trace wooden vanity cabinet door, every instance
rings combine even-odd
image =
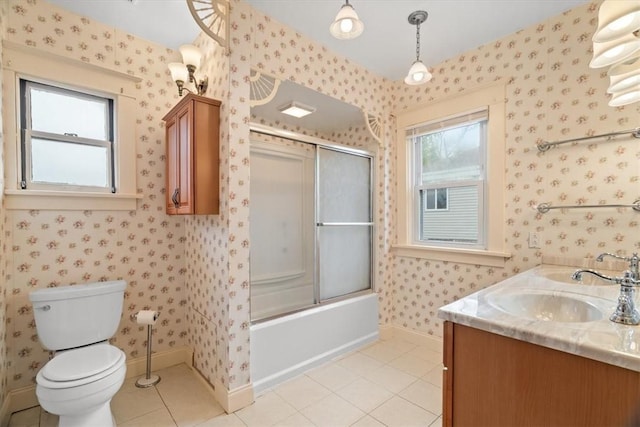
[[[444,321],[444,328],[443,365],[444,366],[443,373],[442,391],[443,395],[443,409],[442,418],[443,426],[450,427],[453,425],[452,417],[453,405],[453,379],[454,367],[453,362],[454,326],[452,322]]]
[[[569,426],[582,427],[625,426],[630,416],[640,408],[640,373],[575,355],[457,324],[445,324],[445,342],[448,327],[453,360],[445,360],[451,382],[442,384],[444,389],[451,388],[450,396],[445,395],[443,415],[443,426],[494,427],[510,427]]]
[[[166,161],[166,213],[171,214],[219,214],[219,119],[220,101],[191,94],[187,94],[165,117],[167,150]]]

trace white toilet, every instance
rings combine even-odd
[[[124,351],[107,343],[117,330],[121,318],[126,282],[121,280],[42,289],[31,292],[29,296],[33,306],[38,337],[45,348],[56,352],[53,358],[43,366],[36,376],[36,394],[41,405],[48,412],[59,415],[60,427],[115,426],[110,406],[110,401],[123,384],[126,371]]]

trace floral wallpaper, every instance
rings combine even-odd
[[[7,369],[8,361],[6,349],[7,344],[6,313],[7,288],[5,279],[6,275],[6,254],[8,249],[6,244],[7,240],[5,234],[5,217],[4,198],[3,193],[0,196],[0,402],[4,402],[8,389],[7,385],[8,379]],[[3,130],[2,106],[0,102],[0,188],[4,188],[4,135]],[[8,12],[7,5],[5,2],[0,2],[0,40],[5,33]],[[0,93],[2,93],[3,72],[0,66]],[[0,56],[1,58],[3,48],[0,44]]]
[[[578,260],[591,259],[605,251],[627,256],[640,251],[640,217],[633,210],[609,208],[554,210],[542,215],[532,207],[539,203],[549,202],[553,205],[608,204],[630,204],[640,196],[640,141],[629,137],[595,140],[578,144],[568,144],[542,153],[535,147],[538,142],[561,140],[634,128],[638,126],[640,103],[618,108],[609,107],[606,91],[609,81],[605,70],[589,68],[592,46],[591,37],[597,25],[599,2],[592,2],[432,67],[434,80],[416,88],[397,83],[393,91],[398,110],[405,109],[501,79],[507,83],[506,174],[505,202],[506,216],[506,248],[512,255],[503,269],[399,257],[393,259],[394,325],[441,337],[442,325],[436,314],[438,307],[522,271],[541,263],[542,256],[559,256]],[[529,249],[527,240],[529,231],[539,233],[541,245],[540,249]],[[428,61],[428,52],[422,58]]]
[[[32,290],[44,287],[106,280],[123,279],[127,281],[123,314],[118,333],[112,340],[113,344],[123,349],[129,358],[144,356],[146,352],[146,328],[135,323],[129,316],[142,309],[156,309],[162,313],[154,331],[154,352],[187,345],[188,328],[185,313],[187,303],[185,285],[185,232],[184,219],[165,215],[164,200],[164,125],[161,117],[178,101],[177,92],[169,77],[166,65],[175,53],[170,50],[69,12],[41,0],[11,0],[3,3],[7,7],[5,40],[140,77],[142,81],[137,86],[136,100],[138,104],[135,135],[130,140],[137,145],[137,192],[142,196],[135,211],[4,211],[5,234],[3,255],[8,263],[3,288],[7,293],[6,318],[7,330],[8,390],[33,384],[36,373],[49,356],[37,339],[28,293]]]
[[[435,315],[439,306],[540,263],[544,254],[588,259],[605,250],[623,255],[640,250],[638,213],[606,208],[538,213],[531,207],[538,203],[579,204],[631,202],[640,196],[640,140],[621,139],[574,144],[539,154],[535,143],[635,127],[640,106],[607,107],[607,73],[587,68],[599,2],[593,2],[432,67],[434,78],[430,83],[415,88],[388,81],[356,65],[237,0],[231,2],[231,36],[229,53],[203,34],[194,41],[206,53],[200,70],[210,78],[207,96],[222,100],[220,141],[221,215],[173,217],[164,214],[164,114],[179,100],[165,64],[179,57],[175,52],[66,11],[41,0],[10,0],[0,3],[0,25],[4,40],[139,76],[136,140],[139,195],[143,195],[135,211],[10,211],[0,208],[0,275],[3,285],[0,297],[0,341],[6,336],[6,364],[0,356],[1,399],[8,390],[32,384],[36,373],[48,356],[37,341],[28,295],[29,290],[47,286],[122,278],[128,281],[123,319],[113,342],[131,357],[144,355],[146,332],[128,317],[142,308],[157,308],[162,314],[154,335],[156,352],[187,344],[195,350],[194,365],[212,384],[233,390],[250,383],[249,198],[249,77],[251,68],[294,82],[365,109],[383,120],[383,141],[377,148],[376,211],[377,283],[381,322],[432,335],[441,336],[441,323]],[[507,83],[506,245],[512,255],[504,269],[395,256],[391,248],[395,238],[395,113],[500,79]],[[542,248],[528,249],[527,232],[536,231],[542,238]],[[364,143],[359,130],[329,136]]]

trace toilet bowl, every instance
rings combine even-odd
[[[36,394],[42,408],[53,414],[59,415],[60,427],[116,426],[110,408],[110,401],[123,384],[126,371],[126,357],[123,351],[107,342],[117,329],[122,312],[122,305],[126,284],[123,280],[36,290],[30,293],[39,338],[45,348],[56,351],[54,357],[43,366],[36,376]]]
[[[125,356],[121,350],[108,344],[104,343],[67,351],[59,353],[40,370],[36,377],[36,394],[43,409],[60,416],[60,426],[72,427],[89,426],[111,426],[115,424],[111,414],[109,403],[124,381],[126,371]]]

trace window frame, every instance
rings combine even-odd
[[[3,120],[5,128],[4,149],[5,154],[4,163],[5,168],[4,197],[6,209],[35,210],[135,210],[142,195],[137,193],[136,175],[136,114],[137,108],[135,94],[141,79],[135,76],[34,48],[4,40],[3,45]],[[21,189],[21,159],[22,153],[20,129],[20,83],[21,79],[105,95],[114,99],[114,181],[116,192],[63,189]]]
[[[504,267],[505,260],[511,256],[505,249],[505,207],[504,203],[505,173],[505,139],[506,113],[505,83],[499,82],[470,91],[466,91],[454,96],[432,102],[427,105],[398,113],[396,123],[397,143],[396,172],[397,170],[396,193],[398,212],[396,219],[396,242],[392,247],[396,255],[497,267]],[[407,142],[406,129],[425,123],[444,119],[484,108],[488,109],[488,114],[485,168],[485,178],[488,184],[484,192],[486,212],[484,232],[487,248],[454,247],[416,242],[414,238],[417,224],[413,183],[414,179],[414,157],[412,142]]]
[[[412,244],[465,249],[469,248],[486,250],[486,242],[485,229],[487,228],[485,195],[487,191],[488,182],[486,171],[487,167],[488,129],[489,112],[487,107],[479,110],[461,112],[451,117],[444,117],[419,124],[418,127],[432,125],[439,129],[429,133],[433,133],[476,123],[485,123],[482,127],[482,132],[479,144],[481,155],[479,161],[481,178],[444,181],[435,181],[430,184],[421,184],[423,171],[422,166],[423,162],[421,148],[414,137],[405,136],[406,143],[411,145],[411,155],[413,159],[411,163],[413,167],[411,184],[414,193],[411,201],[414,220],[412,239]],[[435,211],[449,210],[449,188],[466,187],[477,187],[478,204],[477,221],[478,236],[476,242],[452,242],[438,239],[428,240],[423,239],[424,211],[428,210],[421,207],[420,190],[436,189],[435,201],[437,205],[437,189],[447,189],[447,209],[429,209]],[[456,122],[456,126],[437,126],[440,124],[452,121]],[[464,120],[465,116],[469,115],[470,119]]]
[[[62,191],[116,193],[115,181],[115,161],[114,157],[115,133],[115,106],[116,100],[107,94],[88,91],[48,82],[20,78],[19,82],[21,105],[20,115],[21,129],[21,179],[20,186],[22,190],[28,189]],[[34,138],[44,139],[59,142],[88,146],[102,147],[106,149],[106,168],[108,176],[107,185],[103,187],[88,185],[73,185],[60,183],[35,181],[33,177],[33,169],[32,142]],[[33,129],[31,113],[32,99],[30,95],[30,88],[43,88],[58,94],[68,94],[80,98],[103,101],[106,108],[106,115],[105,119],[107,140],[102,140],[80,137],[69,134],[59,134]]]

